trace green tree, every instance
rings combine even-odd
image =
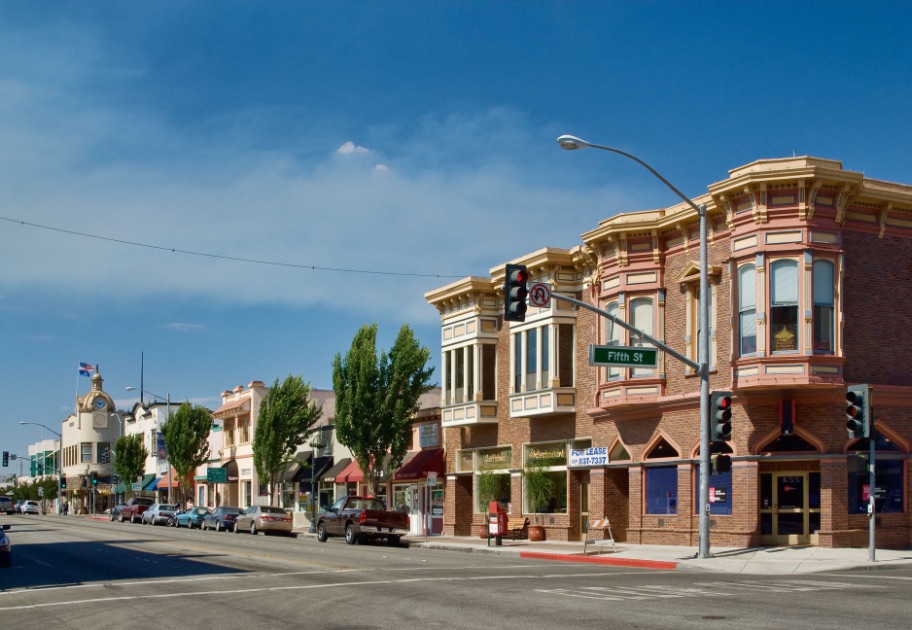
[[[390,352],[383,352],[378,360],[376,348],[377,324],[362,326],[353,339],[350,350],[344,357],[336,353],[333,365],[333,383],[336,402],[335,430],[338,441],[350,449],[363,472],[372,494],[376,495],[384,467],[391,469],[399,468],[410,443],[412,418],[419,408],[419,397],[432,388],[430,381],[434,367],[426,367],[431,352],[420,344],[407,324],[403,325]]]
[[[527,508],[535,515],[536,523],[543,512],[547,511],[548,502],[554,497],[555,484],[553,480],[543,465],[536,462],[528,462],[523,472],[523,480],[527,502]]]
[[[145,469],[145,463],[150,454],[143,442],[143,434],[136,434],[119,437],[114,446],[114,458],[113,467],[116,474],[124,481],[128,488],[135,481],[140,479]]]
[[[210,458],[209,437],[212,425],[211,412],[204,407],[185,402],[176,411],[170,414],[167,421],[162,428],[162,432],[169,463],[173,467],[178,478],[179,490],[179,499],[182,503],[190,490],[191,473]]]
[[[322,409],[316,401],[310,400],[311,386],[303,381],[302,377],[290,375],[280,384],[277,378],[266,395],[260,408],[252,446],[254,454],[254,465],[260,479],[265,480],[268,485],[271,502],[275,503],[275,495],[280,478],[287,464],[292,461],[298,448],[305,440],[322,414]]]

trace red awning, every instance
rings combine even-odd
[[[179,488],[179,478],[173,466],[170,471],[171,488]],[[167,475],[162,476],[156,485],[156,488],[168,488],[169,475],[165,474]]]
[[[336,476],[335,481],[337,483],[354,483],[363,481],[364,476],[356,460],[353,460],[343,471]]]
[[[412,480],[426,478],[428,472],[435,472],[442,477],[445,473],[445,458],[443,449],[429,449],[418,452],[410,459],[403,464],[391,477],[395,481]]]

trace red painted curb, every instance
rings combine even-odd
[[[657,569],[662,570],[674,570],[678,567],[676,562],[649,560],[626,558],[618,558],[594,556],[581,556],[561,554],[537,552],[520,552],[519,557],[529,559],[536,559],[583,563],[590,563],[607,565]]]

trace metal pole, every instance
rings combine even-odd
[[[708,279],[707,228],[706,206],[701,204],[698,209],[699,213],[700,245],[700,279],[699,312],[700,328],[698,342],[699,346],[700,378],[700,440],[699,529],[699,541],[698,558],[707,558],[710,554],[710,528],[709,479],[710,475],[709,402],[709,332]]]
[[[876,432],[873,425],[873,405],[871,405],[871,409],[872,417],[868,420],[871,424],[869,443],[869,507],[870,511],[869,518],[869,562],[875,562],[875,522],[876,518],[875,485],[876,478],[875,471],[875,452]],[[869,396],[871,391],[869,387]]]
[[[167,449],[166,452],[166,463],[168,470],[168,503],[171,504],[172,483],[170,462],[167,456]],[[170,392],[167,395],[167,400],[166,423],[170,418]]]
[[[709,556],[709,514],[708,489],[710,466],[709,426],[710,398],[708,377],[709,373],[708,327],[709,323],[708,296],[708,268],[706,213],[706,206],[702,204],[698,206],[652,167],[641,159],[627,152],[607,146],[590,143],[575,136],[563,135],[556,139],[560,147],[567,150],[573,150],[591,147],[621,155],[634,161],[644,167],[687,204],[696,211],[700,219],[700,292],[699,307],[700,331],[699,340],[700,348],[699,365],[645,335],[641,336],[682,362],[699,371],[700,377],[700,485],[699,544],[698,557],[703,558]],[[610,316],[611,320],[629,330],[633,328]]]

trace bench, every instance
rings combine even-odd
[[[507,530],[503,537],[508,537],[514,540],[521,539],[528,539],[529,518],[520,516],[519,517],[508,517]]]
[[[604,518],[602,519],[589,519],[588,523],[588,527],[584,544],[584,556],[586,553],[588,544],[592,543],[600,553],[602,547],[606,544],[610,543],[612,547],[612,551],[616,551],[615,543],[610,525],[609,519]],[[592,538],[593,532],[601,532],[603,537],[597,538]],[[604,536],[607,531],[607,537]]]

